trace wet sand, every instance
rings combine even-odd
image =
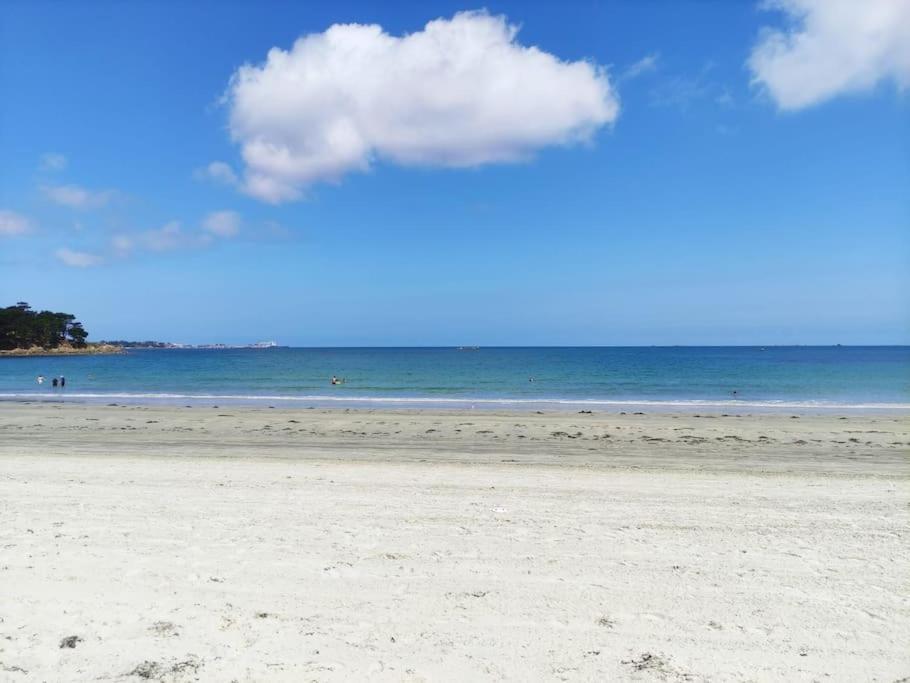
[[[2,403],[0,421],[0,679],[5,680],[644,680],[897,680],[910,674],[910,544],[910,427],[902,416],[674,415],[248,409]]]

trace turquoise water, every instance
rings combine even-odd
[[[910,347],[643,347],[549,348],[482,348],[472,352],[448,348],[283,348],[260,350],[136,350],[113,356],[0,358],[0,398],[189,403],[233,402],[305,405],[379,405],[500,406],[531,407],[549,404],[687,406],[834,407],[910,409]],[[64,390],[49,387],[50,377],[63,374],[68,380]],[[332,375],[345,378],[343,386],[330,385]],[[34,381],[39,373],[49,378],[43,386]]]

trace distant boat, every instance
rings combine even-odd
[[[460,346],[456,348],[459,351],[475,351],[479,350],[480,347],[476,346]]]

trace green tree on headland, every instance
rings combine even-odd
[[[27,302],[18,302],[13,306],[0,309],[0,350],[24,349],[34,347],[41,347],[45,349],[57,348],[62,344],[68,344],[75,348],[85,348],[88,333],[72,314],[48,311],[33,311]]]

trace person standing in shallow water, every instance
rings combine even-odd
[[[54,377],[52,380],[52,385],[55,389],[58,385],[58,378]]]
[[[60,386],[61,388],[65,387],[66,382],[65,377],[61,375],[60,378]]]

